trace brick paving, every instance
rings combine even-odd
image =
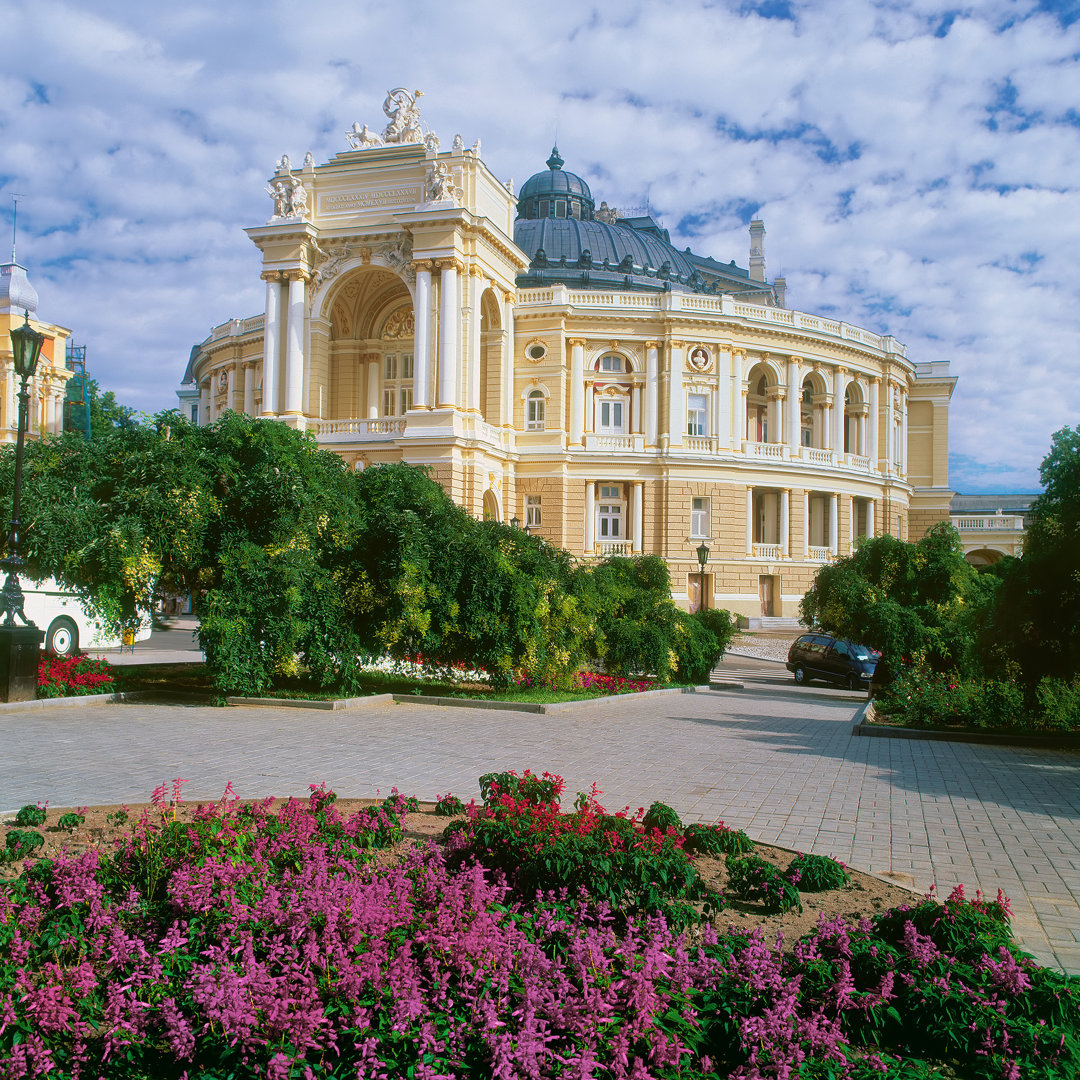
[[[561,772],[571,794],[598,781],[609,809],[667,801],[688,821],[723,820],[761,841],[838,857],[853,866],[925,892],[933,884],[943,896],[957,883],[995,895],[999,886],[1012,898],[1017,939],[1042,962],[1080,975],[1080,752],[852,736],[852,721],[861,701],[851,694],[764,684],[681,696],[619,698],[603,705],[546,715],[436,707],[418,703],[366,706],[343,712],[309,711],[290,706],[219,708],[139,704],[0,710],[0,812],[43,798],[55,806],[146,800],[160,782],[184,776],[189,800],[218,797],[230,779],[242,797],[306,795],[309,783],[325,781],[343,796],[372,796],[393,786],[427,800],[449,791],[466,798],[478,793],[477,779],[483,772],[512,768]]]

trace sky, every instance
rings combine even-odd
[[[173,407],[191,347],[222,322],[263,310],[259,252],[242,231],[273,213],[265,186],[283,152],[297,164],[309,149],[319,163],[348,148],[343,134],[356,120],[380,131],[388,88],[421,89],[422,121],[448,145],[455,132],[482,143],[483,158],[498,178],[521,183],[544,166],[555,137],[567,166],[613,207],[650,206],[678,247],[747,266],[751,217],[765,220],[767,276],[787,278],[787,306],[897,336],[913,361],[948,360],[958,381],[950,410],[950,484],[959,492],[1039,490],[1039,467],[1055,430],[1080,424],[1080,0],[985,0],[972,4],[914,0],[677,0],[570,2],[313,0],[304,6],[275,0],[149,4],[127,0],[0,0],[8,47],[0,71],[0,261],[6,261],[12,229],[12,193],[19,193],[17,253],[40,297],[39,318],[70,328],[101,388],[147,413]]]

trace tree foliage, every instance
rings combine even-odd
[[[75,433],[27,445],[23,501],[24,553],[32,577],[54,576],[85,598],[114,629],[149,615],[155,592],[192,594],[207,663],[222,693],[264,692],[275,676],[302,664],[326,684],[348,688],[356,682],[362,657],[385,654],[481,667],[503,686],[521,671],[548,682],[565,683],[587,658],[606,663],[611,672],[647,672],[699,681],[726,645],[720,622],[689,618],[673,605],[666,565],[656,557],[608,560],[594,570],[525,531],[472,518],[420,470],[401,463],[352,472],[339,457],[282,423],[226,413],[214,425],[198,428],[174,411],[144,423],[121,424],[88,442]],[[11,491],[13,453],[0,453],[0,490]]]
[[[1006,658],[1015,662],[1029,685],[1046,675],[1068,679],[1080,674],[1080,426],[1062,429],[1053,435],[1051,449],[1041,465],[1040,476],[1045,491],[1032,504],[1033,519],[1026,533],[1022,557],[1008,564],[993,622],[994,638]]]
[[[964,560],[959,535],[950,524],[940,523],[914,544],[886,535],[862,541],[853,554],[822,567],[799,607],[802,621],[844,638],[855,640],[880,649],[886,662],[894,668],[905,658],[942,670],[974,671],[978,667],[977,641],[997,584],[993,576],[982,577]]]

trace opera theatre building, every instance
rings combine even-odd
[[[945,360],[914,363],[896,338],[786,307],[784,280],[766,280],[763,222],[750,222],[747,267],[676,249],[652,216],[599,205],[585,180],[566,169],[557,149],[517,193],[487,169],[478,143],[445,145],[421,123],[417,95],[400,89],[387,95],[381,133],[357,124],[346,133],[346,149],[325,164],[280,162],[268,186],[272,215],[266,224],[245,230],[262,254],[265,312],[221,325],[193,350],[179,394],[184,413],[206,424],[228,409],[280,420],[308,432],[358,470],[397,460],[424,467],[467,511],[520,524],[584,560],[615,554],[660,553],[670,565],[674,597],[686,607],[699,606],[702,575],[708,604],[751,617],[791,617],[821,564],[850,550],[859,536],[887,533],[910,540],[950,514],[947,463],[948,407],[954,383]],[[705,574],[700,573],[697,548],[710,548]]]

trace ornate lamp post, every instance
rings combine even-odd
[[[24,312],[24,324],[10,331],[15,373],[20,379],[16,456],[12,511],[6,556],[0,562],[7,574],[0,596],[0,615],[4,616],[0,628],[0,691],[5,701],[31,700],[35,697],[38,653],[45,634],[25,617],[23,595],[17,572],[25,564],[19,553],[20,541],[20,511],[24,439],[28,424],[29,398],[27,382],[35,373],[44,337],[29,325],[28,312]],[[16,615],[23,621],[23,627],[16,626]]]
[[[710,549],[706,543],[703,542],[697,547],[696,552],[700,568],[700,594],[701,610],[708,610],[708,605],[705,584],[705,567],[709,557]]]

